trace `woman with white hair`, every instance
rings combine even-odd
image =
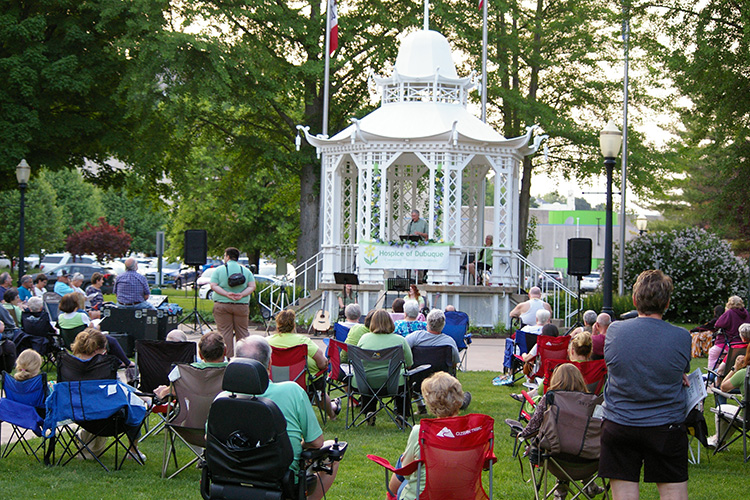
[[[21,322],[23,331],[27,334],[33,337],[31,343],[33,349],[43,356],[46,353],[48,345],[53,342],[53,335],[57,333],[50,321],[49,315],[44,309],[44,304],[42,298],[38,297],[31,297],[28,301],[28,310],[22,312],[22,317]]]
[[[410,333],[417,331],[426,329],[426,324],[424,320],[419,320],[417,316],[421,316],[419,303],[415,300],[407,300],[404,304],[404,319],[395,322],[395,333],[405,337]]]

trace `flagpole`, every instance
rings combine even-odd
[[[488,81],[487,72],[487,56],[488,34],[487,17],[488,19],[488,0],[483,0],[483,22],[482,45],[482,81],[481,104],[481,120],[486,123],[487,119],[487,79]]]
[[[327,137],[328,133],[328,121],[329,99],[329,86],[330,80],[329,76],[330,68],[330,41],[331,19],[330,12],[332,0],[327,0],[326,17],[325,53],[324,87],[323,106],[323,111],[322,134]]]
[[[629,6],[623,1],[623,17],[622,34],[624,45],[624,76],[623,99],[622,157],[621,170],[621,195],[620,226],[620,238],[618,294],[624,296],[624,277],[625,255],[626,221],[626,200],[627,178],[628,152],[628,111],[629,89],[629,78],[628,74],[629,66],[629,37],[630,33],[629,20]]]

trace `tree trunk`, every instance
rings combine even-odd
[[[320,165],[313,163],[307,163],[302,166],[300,174],[300,236],[297,243],[296,263],[300,264],[314,255],[319,251],[319,226],[320,190],[319,175]]]
[[[524,250],[526,244],[529,215],[530,195],[530,183],[531,173],[533,166],[530,157],[523,157],[522,168],[522,177],[519,204],[519,232],[518,236],[519,246],[519,250],[525,257],[529,257]]]

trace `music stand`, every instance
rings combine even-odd
[[[359,282],[357,274],[351,273],[347,273],[335,272],[334,275],[335,283],[337,284],[344,285],[349,284],[355,286],[359,285]]]
[[[423,238],[417,235],[400,235],[399,238],[402,241],[411,241],[415,242],[423,240],[421,239]]]

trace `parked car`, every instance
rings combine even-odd
[[[162,267],[163,285],[175,285],[182,272],[188,270],[180,262],[168,263],[164,262]],[[149,284],[155,284],[158,271],[158,264],[153,268],[148,268],[145,275]]]
[[[544,290],[553,287],[555,282],[562,284],[563,282],[563,276],[561,271],[553,270],[546,270],[538,276],[538,286]]]
[[[114,280],[116,276],[107,269],[99,265],[78,263],[73,263],[59,266],[45,273],[48,279],[47,290],[52,292],[57,279],[57,272],[62,269],[66,270],[70,276],[75,273],[81,273],[84,277],[84,281],[81,287],[84,291],[91,283],[91,277],[94,272],[100,272],[104,277],[104,284],[101,291],[105,294],[111,294],[113,291]]]
[[[596,291],[599,286],[600,282],[600,273],[596,272],[592,272],[592,273],[588,275],[583,277],[580,285],[581,291],[588,292],[592,292]]]
[[[203,280],[205,273],[198,279],[198,286],[200,286],[199,293],[199,298],[211,300],[212,299],[213,291],[210,285],[210,275],[204,282]],[[278,279],[272,276],[258,275],[253,275],[256,283],[256,291],[264,288],[270,285],[280,285],[281,283]],[[211,274],[215,268],[210,268],[205,272]]]
[[[96,257],[87,255],[79,256],[74,256],[68,252],[63,253],[54,253],[45,255],[40,264],[39,265],[40,271],[47,273],[63,265],[70,263],[92,264],[96,264]]]

